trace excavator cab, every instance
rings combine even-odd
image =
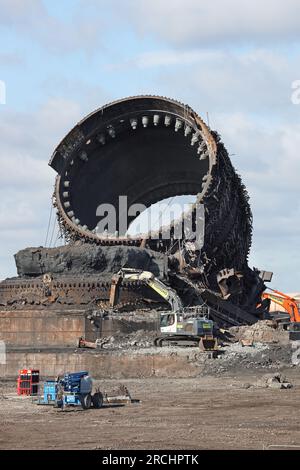
[[[300,309],[298,300],[286,294],[281,292],[274,289],[268,288],[272,293],[266,292],[262,293],[262,299],[267,299],[280,307],[281,311],[270,316],[285,329],[289,330],[289,336],[291,340],[300,340]]]
[[[141,281],[154,291],[165,301],[169,303],[170,307],[169,311],[160,313],[160,317],[159,328],[161,336],[155,338],[154,344],[161,347],[164,341],[175,344],[182,342],[188,342],[192,344],[199,344],[201,350],[217,350],[217,342],[213,335],[213,321],[208,318],[210,310],[206,305],[202,305],[194,307],[188,307],[184,308],[181,300],[176,291],[156,277],[152,272],[131,268],[122,268],[112,279],[110,295],[110,306],[114,307],[118,300],[118,290],[120,283],[124,280],[137,281]]]
[[[167,313],[162,313],[160,317],[160,329],[166,331],[165,329],[168,329],[166,330],[172,332],[176,331],[177,321],[177,316],[175,313],[169,312],[165,312]]]
[[[161,346],[164,342],[173,344],[178,343],[191,342],[199,345],[201,351],[217,351],[217,341],[214,337],[213,331],[214,325],[213,321],[206,317],[197,315],[191,316],[183,311],[181,312],[173,312],[169,311],[160,313],[160,332],[162,336],[156,339],[155,344]]]
[[[161,333],[173,333],[191,335],[198,336],[202,336],[213,335],[213,321],[205,317],[192,317],[190,318],[181,312],[162,312],[160,315],[160,329]]]

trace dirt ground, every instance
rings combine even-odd
[[[190,379],[134,379],[122,381],[128,388],[133,398],[141,400],[139,404],[88,410],[70,409],[64,412],[53,407],[39,406],[31,402],[31,398],[17,397],[14,383],[4,382],[0,383],[0,449],[158,449],[249,449],[284,448],[300,448],[300,409],[298,405],[300,400],[300,383],[299,368],[289,368],[285,373],[293,388],[284,390],[258,387],[258,380],[266,371],[246,371],[238,376],[228,373],[216,377],[206,376]],[[121,382],[106,380],[99,383],[102,390],[108,392]]]

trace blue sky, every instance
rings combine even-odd
[[[299,185],[300,163],[300,106],[291,103],[292,82],[300,78],[300,6],[297,0],[243,2],[236,0],[175,0],[171,1],[115,0],[108,2],[100,0],[0,0],[0,79],[6,83],[6,104],[0,107],[0,278],[15,275],[13,254],[23,247],[44,245],[50,208],[50,198],[56,174],[47,165],[50,155],[59,141],[77,121],[93,110],[114,99],[144,93],[168,96],[189,104],[205,118],[208,111],[211,127],[219,131],[235,165],[248,189],[254,218],[254,236],[250,265],[275,271],[273,286],[286,292],[300,291],[300,253],[299,246],[300,224],[300,192]]]

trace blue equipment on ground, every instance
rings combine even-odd
[[[43,399],[43,403],[46,404],[54,403],[56,402],[57,392],[57,382],[55,381],[46,381],[45,383],[44,381]]]
[[[68,406],[80,406],[84,409],[89,409],[93,403],[94,408],[101,408],[103,404],[103,394],[97,389],[92,395],[93,383],[92,379],[89,375],[88,371],[82,371],[74,373],[66,373],[62,378],[58,378],[57,381],[46,381],[44,384],[44,391],[43,398],[38,401],[39,404],[53,404],[58,407],[63,409]]]

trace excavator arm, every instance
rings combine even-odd
[[[166,301],[170,304],[172,311],[175,312],[180,311],[183,307],[182,303],[180,298],[175,291],[157,278],[155,277],[153,273],[132,268],[122,268],[112,279],[111,291],[110,298],[110,306],[114,307],[116,301],[118,288],[119,284],[121,280],[140,281],[144,281],[147,285],[157,293]]]
[[[270,300],[284,308],[290,316],[290,320],[292,323],[296,323],[300,322],[300,312],[297,303],[295,299],[279,291],[269,288],[268,289],[275,293],[273,294],[265,292],[262,294],[262,298]]]

